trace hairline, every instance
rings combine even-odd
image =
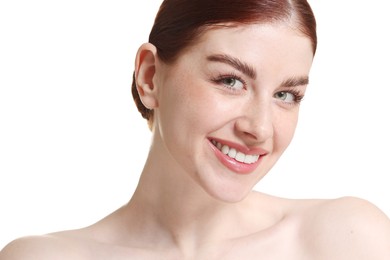
[[[272,26],[277,25],[283,25],[287,26],[294,31],[299,35],[308,38],[311,42],[311,38],[303,32],[299,27],[299,23],[294,17],[293,12],[288,18],[284,18],[274,19],[272,21],[266,20],[267,21],[257,20],[249,22],[235,22],[237,21],[211,24],[208,24],[201,26],[194,30],[194,34],[196,35],[191,42],[179,51],[175,56],[170,58],[170,60],[159,60],[164,64],[171,65],[175,64],[182,54],[186,52],[189,49],[195,46],[201,42],[204,35],[208,32],[213,30],[226,29],[236,28],[245,26],[256,25],[268,25]],[[157,55],[159,58],[159,52],[157,49]],[[314,56],[314,49],[312,49],[313,53]]]

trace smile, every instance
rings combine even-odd
[[[232,142],[210,138],[209,143],[211,148],[214,152],[215,155],[222,164],[230,170],[236,173],[241,174],[247,174],[253,172],[258,166],[261,163],[262,159],[268,152],[260,148],[250,149],[246,147]]]
[[[253,155],[245,154],[242,152],[238,151],[234,148],[232,148],[225,144],[223,145],[215,140],[211,140],[211,143],[219,150],[224,154],[237,161],[242,163],[251,164],[257,162],[260,157],[260,155]]]

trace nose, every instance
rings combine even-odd
[[[261,143],[273,137],[274,132],[273,125],[273,116],[271,104],[269,101],[264,101],[260,102],[258,101],[247,105],[241,112],[241,116],[236,120],[235,125],[235,130],[240,137],[249,142],[257,142]]]

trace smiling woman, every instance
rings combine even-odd
[[[390,221],[386,215],[369,202],[357,198],[347,197],[336,199],[286,199],[255,191],[254,187],[272,168],[292,141],[297,124],[301,101],[306,93],[313,60],[317,47],[316,22],[309,4],[304,0],[247,0],[244,5],[241,0],[164,0],[158,12],[148,42],[141,44],[136,55],[132,89],[134,99],[140,113],[147,121],[152,134],[152,141],[137,187],[129,202],[98,222],[83,228],[18,239],[8,244],[0,253],[0,260],[13,259],[76,259],[317,259],[371,259],[384,260],[390,258]]]
[[[304,95],[306,85],[287,87],[283,84],[293,78],[307,78],[313,57],[311,41],[290,29],[284,23],[268,25],[259,25],[231,26],[218,29],[211,29],[203,34],[192,48],[180,55],[173,64],[161,63],[156,57],[157,49],[152,44],[145,44],[140,48],[135,74],[142,104],[155,112],[153,128],[154,138],[153,143],[158,143],[165,148],[158,153],[172,156],[162,160],[158,165],[173,159],[185,172],[191,173],[191,178],[200,182],[206,192],[210,193],[222,200],[235,201],[242,200],[259,180],[265,175],[282,153],[290,142],[294,132],[299,108],[295,92]],[[257,160],[253,163],[239,162],[235,157],[241,157],[245,155],[256,156]],[[210,140],[218,141],[225,149],[213,149],[214,156],[205,143],[211,144]],[[229,57],[243,66],[235,66],[228,62],[216,61],[215,57]],[[255,77],[254,73],[248,76],[242,68],[251,68],[261,76]],[[283,92],[293,96],[293,102],[283,98]],[[254,173],[243,176],[234,173]],[[150,75],[154,70],[153,77],[147,78],[144,75]],[[296,50],[291,52],[290,46]],[[274,43],[280,43],[276,48]],[[215,157],[219,160],[210,160]]]

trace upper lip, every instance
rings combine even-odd
[[[217,142],[221,143],[222,145],[226,145],[237,150],[238,151],[248,155],[258,155],[263,156],[269,153],[268,151],[260,147],[250,147],[243,145],[230,141],[212,137],[207,138],[211,141],[211,140],[215,140]]]

